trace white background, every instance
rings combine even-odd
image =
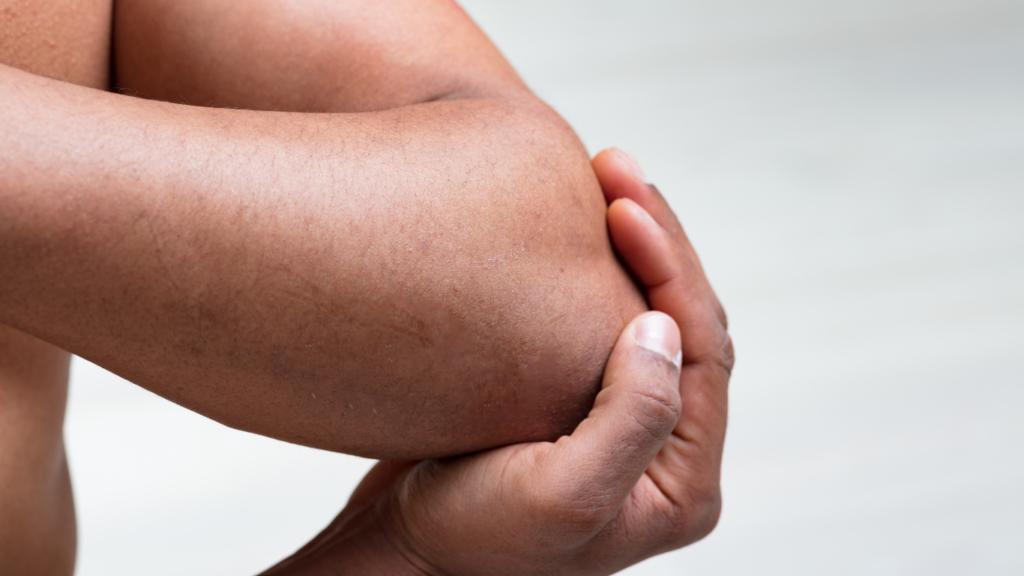
[[[740,0],[668,1],[468,0],[463,3],[536,91],[570,121],[593,153],[612,144],[632,152],[678,210],[730,315],[738,355],[724,473],[725,510],[718,531],[696,546],[643,563],[629,574],[758,575],[1024,575],[1024,52],[1024,3],[1019,0]],[[75,360],[66,435],[80,516],[79,575],[252,575],[293,551],[334,517],[370,462],[284,444],[230,430],[161,400],[83,361]]]

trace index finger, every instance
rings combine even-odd
[[[708,280],[698,257],[683,228],[675,214],[656,186],[646,182],[637,162],[633,157],[618,149],[609,149],[601,152],[593,158],[592,165],[598,177],[607,202],[610,206],[615,200],[625,198],[637,203],[646,212],[679,243],[698,275],[699,282],[703,285],[712,302],[719,320],[724,327],[728,327],[727,316]]]

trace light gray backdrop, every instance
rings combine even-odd
[[[680,214],[731,317],[738,355],[724,473],[725,510],[718,530],[701,544],[639,565],[629,574],[759,575],[1024,575],[1024,60],[1024,3],[1019,0],[741,0],[669,1],[467,0],[464,4],[535,90],[571,122],[593,153],[612,144],[633,152]],[[80,576],[254,574],[302,545],[335,515],[370,462],[306,449],[231,431],[157,398],[83,361],[75,360],[67,432],[80,521]]]

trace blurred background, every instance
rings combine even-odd
[[[697,545],[646,562],[626,572],[635,575],[1024,575],[1024,3],[1019,0],[702,0],[518,0],[466,0],[462,3],[537,92],[573,124],[592,153],[613,145],[632,152],[681,217],[727,310],[738,351],[723,479],[725,508],[718,530]],[[67,434],[80,523],[79,576],[193,574],[252,575],[294,551],[334,518],[371,462],[284,444],[222,427],[125,382],[85,361],[74,361]]]

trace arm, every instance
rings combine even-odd
[[[114,58],[116,87],[132,95],[193,105],[298,112],[370,112],[440,100],[504,96],[515,92],[535,101],[504,57],[454,0],[302,0],[287,2],[276,0],[118,0],[114,16]]]
[[[550,438],[570,429],[586,412],[618,330],[644,306],[607,244],[601,196],[581,145],[561,120],[512,81],[480,93],[374,112],[320,115],[202,109],[134,99],[82,89],[4,69],[0,74],[5,109],[4,162],[0,178],[0,266],[11,274],[0,288],[0,319],[80,354],[149,389],[227,424],[303,444],[366,455],[404,457],[451,454],[522,440]]]
[[[4,326],[0,326],[0,519],[0,566],[5,574],[71,574],[74,568],[76,541],[75,513],[62,432],[67,390],[69,357],[65,352]]]
[[[0,325],[0,520],[0,573],[29,576],[71,575],[74,571],[76,544],[75,508],[64,444],[63,432],[70,354],[11,327]],[[108,86],[110,11],[94,0],[54,2],[4,2],[0,12],[0,63],[52,78],[97,88]],[[0,148],[0,172],[4,169],[11,152]],[[9,271],[0,267],[0,286],[9,282]],[[0,132],[7,129],[7,124],[0,124]]]
[[[609,202],[608,223],[616,249],[644,287],[654,308],[666,311],[643,314],[624,330],[612,352],[594,408],[573,433],[554,442],[527,443],[445,461],[382,462],[368,474],[336,520],[308,545],[264,575],[341,574],[610,574],[651,556],[691,544],[714,530],[721,508],[719,477],[727,415],[727,389],[734,356],[723,312],[678,221],[656,189],[631,175],[621,153],[605,152],[593,161]]]

